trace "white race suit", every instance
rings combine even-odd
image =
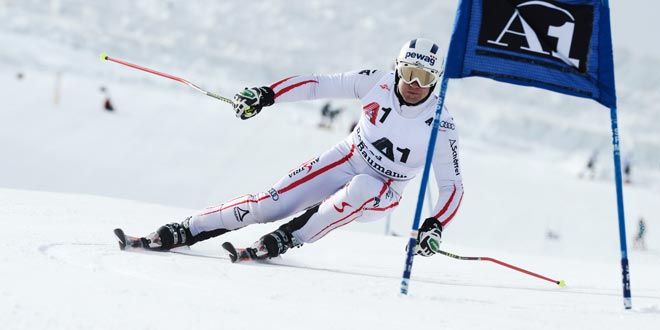
[[[348,137],[317,157],[303,163],[264,191],[239,197],[206,209],[191,218],[190,228],[193,235],[222,229],[233,230],[252,224],[277,221],[318,204],[318,209],[292,235],[302,242],[314,242],[333,230],[356,220],[365,221],[383,218],[398,205],[405,187],[424,167],[429,137],[438,98],[434,93],[420,104],[413,106],[401,104],[395,92],[395,73],[372,70],[363,70],[339,74],[299,76],[285,78],[271,85],[275,95],[275,103],[331,98],[355,98],[361,101],[363,110],[359,122]],[[453,118],[447,110],[443,109],[432,166],[440,193],[432,214],[445,227],[457,212],[463,196],[463,189],[458,153],[458,136]]]

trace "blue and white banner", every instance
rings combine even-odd
[[[537,87],[565,94],[594,99],[609,108],[616,108],[616,100],[609,12],[607,0],[462,0],[459,6],[447,59],[446,72],[447,78],[460,78],[472,76],[485,77],[513,84]]]

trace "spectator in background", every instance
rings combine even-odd
[[[22,72],[18,72],[16,76],[17,80],[22,80],[24,78],[24,74]]]
[[[115,111],[114,110],[114,107],[112,103],[108,92],[106,87],[105,86],[101,86],[100,89],[101,93],[104,94],[104,102],[103,107],[106,111],[111,112]]]
[[[585,168],[579,175],[580,179],[585,177],[590,179],[594,179],[596,174],[596,164],[598,157],[598,149],[594,149],[594,150],[590,156],[587,163]]]
[[[646,225],[643,217],[640,217],[638,224],[638,230],[636,235],[634,239],[633,247],[636,248],[643,250],[646,250],[645,236],[646,232]]]
[[[560,237],[558,233],[550,229],[549,228],[546,232],[546,238],[549,240],[559,240]]]
[[[114,108],[109,98],[107,96],[104,103],[104,108],[106,111],[110,111],[110,112],[114,111]]]
[[[349,133],[353,131],[357,125],[358,123],[358,121],[353,121],[350,127],[349,128]]]
[[[624,177],[624,181],[626,184],[630,184],[632,183],[631,178],[631,156],[630,158],[629,156],[624,158],[623,169]]]
[[[332,109],[330,101],[324,104],[324,105],[321,109],[321,121],[318,126],[321,128],[331,129],[336,116],[342,111],[342,108]]]

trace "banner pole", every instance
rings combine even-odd
[[[610,108],[612,132],[613,156],[616,188],[619,232],[621,256],[623,295],[623,300],[625,309],[632,309],[630,284],[629,263],[628,261],[625,222],[621,169],[620,152],[617,113],[617,109],[613,107]]]
[[[443,107],[448,83],[448,78],[443,74],[439,95],[428,146],[426,160],[423,172],[414,219],[408,243],[407,254],[400,289],[401,294],[407,295],[412,268],[415,248],[417,241],[417,233],[424,201],[424,197],[430,173],[430,168],[433,157]]]

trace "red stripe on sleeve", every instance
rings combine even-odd
[[[462,193],[458,203],[455,210],[452,213],[447,219],[441,222],[442,227],[444,228],[445,225],[450,222],[457,212],[461,204],[464,193]]]
[[[314,80],[306,80],[286,87],[280,90],[275,94],[275,98],[276,98],[288,92],[293,89],[306,84],[311,83],[318,83],[318,81]]]
[[[453,191],[449,198],[449,199],[441,210],[435,215],[433,216],[437,219],[445,213],[449,207],[455,196],[456,190],[456,186],[454,183]]]
[[[270,86],[271,89],[273,89],[280,85],[281,84],[293,78],[298,77],[296,76],[291,76],[280,80],[276,82],[271,85]]]

